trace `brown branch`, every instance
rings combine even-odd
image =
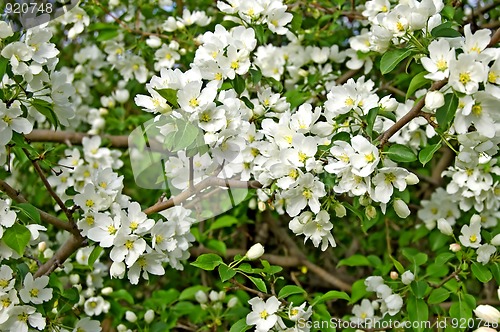
[[[340,76],[335,80],[336,84],[339,85],[343,84],[356,75],[360,70],[361,69],[353,69],[346,72]]]
[[[182,192],[176,196],[169,199],[167,201],[159,202],[152,206],[142,211],[148,215],[154,213],[159,212],[172,207],[181,203],[202,190],[212,186],[220,187],[235,188],[261,188],[262,184],[257,181],[250,181],[228,180],[218,178],[214,177],[210,177],[203,180],[192,187]]]
[[[410,111],[401,118],[393,125],[376,139],[380,141],[379,146],[383,147],[391,137],[412,120],[420,115],[420,113],[425,104],[425,96],[418,100],[414,105]],[[433,84],[429,90],[430,91],[438,90],[444,86],[447,82],[446,78],[445,80],[438,81]]]
[[[64,203],[51,186],[46,177],[37,160],[38,159],[32,159],[28,151],[24,148],[23,149],[23,150],[26,155],[31,162],[35,169],[35,170],[41,179],[44,185],[49,193],[54,199],[61,209],[64,212],[67,217],[69,222],[74,223],[73,215],[72,214],[67,208]]]
[[[39,212],[41,220],[49,224],[50,224],[59,229],[65,230],[75,235],[79,233],[78,229],[73,225],[47,213],[37,208],[38,213]],[[0,179],[0,191],[4,192],[8,196],[16,202],[19,203],[29,203],[19,192],[14,189],[4,181]]]
[[[234,279],[230,279],[230,282],[234,284],[237,288],[241,289],[250,293],[252,293],[260,297],[261,298],[267,298],[271,296],[272,295],[255,290],[244,285],[240,283],[233,278]]]
[[[490,42],[487,47],[492,47],[496,45],[496,44],[500,42],[500,28],[498,28],[493,35],[490,41]]]
[[[387,83],[384,83],[381,87],[381,88],[379,89],[388,91],[405,98],[406,97],[406,93],[403,91]]]
[[[461,268],[460,268],[455,271],[442,280],[439,284],[434,284],[430,283],[430,286],[437,289],[438,288],[440,288],[449,281],[454,278],[458,276],[458,274],[462,271]]]
[[[26,139],[31,142],[47,142],[68,143],[81,145],[84,137],[90,137],[95,136],[89,134],[76,132],[66,131],[56,131],[39,129],[35,129],[29,134],[25,135]],[[120,136],[106,135],[100,135],[101,138],[109,141],[111,146],[117,148],[127,148],[129,144],[128,143],[128,136],[124,135]]]
[[[53,272],[56,268],[60,267],[66,260],[69,257],[77,250],[85,244],[86,240],[79,234],[73,234],[55,253],[50,259],[41,266],[39,268],[33,277],[39,277],[43,275],[48,275]]]

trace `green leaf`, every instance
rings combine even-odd
[[[114,29],[115,30],[108,29],[106,30],[99,31],[99,34],[97,38],[96,37],[96,41],[100,42],[109,40],[114,38],[118,36],[119,34],[118,30]]]
[[[214,250],[218,252],[222,255],[225,256],[227,248],[226,249],[226,244],[222,241],[221,240],[209,239],[206,243],[206,247],[210,249]]]
[[[223,264],[220,264],[218,268],[219,275],[221,279],[222,282],[224,282],[230,279],[235,276],[236,272],[235,270]]]
[[[292,29],[292,31],[297,32],[298,32],[301,27],[302,21],[303,20],[302,13],[292,12],[293,17],[291,22],[290,25]]]
[[[347,301],[351,301],[351,298],[347,293],[338,291],[329,291],[311,303],[311,307],[321,303],[335,299],[342,299]]]
[[[408,314],[410,321],[415,322],[426,322],[428,319],[428,307],[425,301],[421,299],[417,299],[414,295],[410,295],[407,301],[407,306],[406,306]],[[422,324],[415,324],[418,326],[414,326],[414,331],[423,331],[425,326]]]
[[[89,256],[88,261],[88,266],[92,268],[94,264],[99,257],[103,250],[103,248],[99,246],[96,246],[92,251]]]
[[[429,288],[427,282],[422,280],[418,281],[416,281],[412,282],[411,287],[415,296],[419,299],[425,298],[424,297],[424,296],[428,288]]]
[[[357,302],[361,299],[365,297],[368,293],[366,290],[366,287],[362,278],[361,280],[357,280],[352,286],[351,293],[351,301],[348,303],[351,305]]]
[[[165,147],[172,152],[183,150],[190,146],[194,142],[195,142],[200,132],[197,126],[194,125],[189,122],[182,119],[174,119],[175,129],[167,134],[165,140]]]
[[[248,276],[248,277],[252,282],[258,289],[260,291],[264,293],[267,293],[267,288],[265,282],[261,279],[256,277]]]
[[[31,233],[26,226],[16,223],[13,226],[5,230],[2,238],[5,244],[22,256],[25,250],[29,243],[31,237]]]
[[[41,223],[40,213],[39,212],[37,208],[32,205],[28,203],[21,203],[16,205],[16,207],[20,210],[30,219],[35,222],[40,223]]]
[[[69,300],[73,303],[75,303],[79,301],[79,293],[77,289],[75,288],[67,288],[62,294],[63,297]]]
[[[49,122],[57,129],[59,124],[58,118],[53,109],[53,105],[45,100],[39,99],[33,98],[35,99],[31,99],[31,105],[39,112],[46,117]]]
[[[380,61],[380,69],[383,75],[384,75],[390,72],[402,61],[406,58],[412,53],[411,50],[398,49],[396,50],[390,51],[385,53],[382,57]]]
[[[357,254],[356,254],[344,259],[343,259],[338,263],[337,267],[344,266],[344,265],[349,266],[371,266],[370,262],[365,256]]]
[[[477,262],[473,262],[471,268],[472,273],[480,282],[485,283],[489,282],[492,278],[493,277],[491,272],[489,271],[487,267]]]
[[[443,302],[449,297],[451,293],[447,290],[444,288],[436,288],[438,289],[434,289],[430,294],[428,301],[429,304],[438,304]]]
[[[404,255],[413,266],[419,266],[424,264],[427,262],[428,258],[427,254],[419,252],[414,249],[406,248],[402,250],[403,257]]]
[[[134,304],[134,301],[133,297],[128,291],[124,289],[120,289],[111,293],[110,296],[111,297],[116,300],[124,300],[130,304]]]
[[[443,265],[456,256],[455,254],[449,252],[445,252],[440,254],[436,257],[435,262],[436,264]]]
[[[400,144],[392,144],[386,153],[389,158],[394,161],[399,162],[412,162],[416,160],[417,160],[417,158],[414,152],[407,146]]]
[[[280,290],[278,294],[278,298],[285,298],[291,295],[296,294],[301,294],[305,293],[305,290],[302,288],[298,286],[294,285],[286,285]]]
[[[239,320],[234,324],[232,325],[229,331],[230,332],[244,332],[250,329],[252,327],[246,324],[246,318],[243,318]]]
[[[205,254],[201,255],[197,258],[195,262],[194,262],[190,264],[194,266],[200,268],[204,270],[213,270],[223,262],[222,258],[219,255],[210,253],[212,254]]]
[[[236,75],[234,79],[231,82],[232,85],[237,94],[239,95],[243,93],[245,89],[246,85],[245,81],[241,76],[237,75]]]
[[[366,121],[365,119],[367,125],[366,128],[366,132],[370,138],[372,138],[373,128],[375,120],[378,114],[379,108],[380,107],[376,107],[371,109],[370,109],[366,117]]]
[[[156,91],[164,98],[173,106],[176,108],[179,108],[177,94],[177,90],[173,89],[157,89]]]
[[[450,38],[459,37],[463,36],[458,31],[452,28],[451,29],[452,23],[453,22],[449,21],[439,25],[431,30],[431,35],[436,38],[441,37],[448,37]]]
[[[249,70],[249,71],[251,75],[253,84],[256,85],[260,82],[262,78],[262,74],[260,70],[252,69]]]
[[[213,230],[228,227],[230,227],[238,223],[238,219],[236,217],[228,215],[225,215],[218,218],[210,225],[209,230]]]
[[[419,152],[419,157],[418,155],[419,160],[422,164],[424,167],[432,158],[436,151],[438,151],[442,144],[441,145],[441,142],[438,143],[433,145],[429,145],[427,146]]]
[[[444,95],[445,104],[443,106],[436,110],[436,119],[439,125],[443,130],[448,128],[456,112],[458,107],[459,101],[456,95],[452,93]]]
[[[395,267],[398,271],[401,274],[405,272],[405,270],[402,264],[397,260],[391,256],[391,259]]]
[[[406,99],[410,98],[414,93],[416,91],[431,82],[430,80],[424,77],[428,73],[424,71],[423,71],[414,76],[411,81],[408,88],[406,95]]]
[[[449,313],[451,317],[456,319],[459,321],[464,319],[468,319],[472,318],[472,310],[468,305],[463,299],[459,299],[459,301],[452,304],[450,308]]]
[[[0,78],[4,78],[3,77],[6,71],[8,63],[9,63],[9,59],[2,57],[0,57]]]

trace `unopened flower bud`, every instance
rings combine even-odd
[[[414,173],[409,173],[405,178],[406,183],[409,185],[414,185],[419,183],[419,179],[418,178]]]
[[[490,243],[495,246],[500,246],[500,234],[498,234],[494,237],[493,238]]]
[[[497,324],[500,320],[500,311],[493,307],[489,305],[479,305],[474,311],[475,315],[483,321],[484,321],[491,324]]]
[[[201,290],[200,290],[195,293],[195,299],[200,303],[206,303],[208,300],[207,296],[205,292]]]
[[[80,276],[77,274],[71,274],[69,277],[69,279],[70,283],[74,285],[74,284],[78,284],[80,281]]]
[[[345,216],[346,216],[346,209],[341,203],[337,202],[334,207],[335,213],[337,217],[341,218]]]
[[[430,110],[434,110],[439,108],[444,105],[445,101],[444,100],[444,96],[441,92],[437,91],[431,91],[426,94],[425,99],[425,107]]]
[[[394,271],[391,271],[390,274],[390,278],[393,280],[397,280],[399,276],[398,272]]]
[[[374,206],[370,205],[365,208],[365,214],[368,219],[372,219],[376,217],[377,213],[376,208]]]
[[[440,218],[437,222],[437,227],[440,232],[444,234],[449,236],[453,235],[453,230],[449,222],[444,218]]]
[[[126,320],[132,323],[135,323],[137,320],[137,316],[134,312],[130,311],[126,311],[125,316]]]
[[[144,319],[147,324],[150,324],[153,320],[155,316],[155,312],[151,309],[147,310],[144,316]]]
[[[403,284],[408,285],[415,279],[413,278],[415,278],[413,273],[409,271],[405,271],[402,275],[401,277]]]
[[[245,256],[250,260],[254,260],[259,258],[260,257],[264,254],[264,248],[260,243],[256,243],[248,250]]]
[[[266,210],[266,204],[264,202],[260,201],[258,203],[258,210],[262,212]]]
[[[407,205],[404,201],[400,199],[396,199],[393,204],[394,209],[397,215],[401,218],[406,218],[410,215],[410,211]]]
[[[41,241],[43,242],[38,243],[38,249],[40,252],[44,252],[47,246],[45,241]]]
[[[233,297],[228,301],[227,306],[228,308],[232,308],[236,306],[238,302],[238,298],[237,297]]]
[[[101,292],[102,295],[109,295],[113,292],[113,288],[111,287],[106,287],[102,289]]]
[[[218,295],[218,293],[216,291],[212,290],[211,292],[210,290],[209,296],[208,296],[210,300],[210,301],[215,302],[219,300]]]
[[[461,245],[457,243],[452,243],[454,244],[450,244],[449,249],[449,250],[453,252],[457,252],[461,250]]]
[[[53,249],[47,248],[43,253],[44,258],[49,259],[53,257],[54,253]]]
[[[146,44],[150,47],[153,48],[157,48],[161,46],[162,42],[160,38],[156,36],[151,36],[146,40]]]
[[[120,332],[126,332],[128,330],[127,326],[126,326],[123,324],[119,324],[117,327],[117,331]]]

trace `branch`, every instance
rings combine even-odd
[[[67,258],[73,254],[77,250],[85,244],[86,239],[79,234],[73,234],[55,253],[51,258],[38,269],[34,276],[35,278],[44,275],[48,275],[65,262]]]
[[[88,134],[76,132],[66,131],[56,131],[39,129],[35,129],[29,134],[25,135],[26,139],[31,142],[49,142],[68,143],[81,145],[84,137],[89,137],[96,136]],[[124,135],[120,136],[106,135],[100,135],[101,138],[110,142],[110,145],[116,148],[128,148],[128,136]]]
[[[159,212],[172,207],[181,203],[200,191],[209,187],[214,186],[230,188],[261,188],[262,184],[257,181],[248,181],[230,180],[222,179],[214,177],[210,177],[205,179],[174,197],[172,197],[166,201],[156,203],[156,204],[142,211],[148,215],[154,213]]]
[[[61,209],[66,215],[68,219],[68,221],[72,223],[74,222],[72,213],[68,210],[64,203],[51,186],[37,161],[37,159],[32,159],[28,151],[24,148],[23,149],[23,150],[26,155],[33,165],[37,173],[41,179],[44,185],[49,193],[54,199]]]
[[[414,105],[412,109],[387,130],[376,139],[380,141],[379,146],[383,147],[391,137],[412,120],[417,117],[421,115],[420,113],[425,104],[425,95]],[[444,86],[447,82],[447,79],[445,79],[434,83],[429,90],[430,91],[438,90]]]
[[[37,208],[38,213],[39,212],[41,220],[49,224],[50,224],[59,229],[65,230],[75,235],[79,234],[78,229],[73,225],[47,213]],[[8,196],[16,202],[19,203],[29,203],[23,196],[4,181],[0,179],[0,191],[4,192]]]

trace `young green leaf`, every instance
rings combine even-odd
[[[439,141],[439,143],[427,146],[419,152],[419,157],[418,155],[419,160],[422,164],[424,167],[432,158],[436,151],[438,151],[442,144]]]
[[[291,295],[296,294],[301,294],[305,293],[305,290],[302,288],[298,286],[292,285],[287,285],[283,287],[278,294],[278,298],[285,298]]]
[[[416,160],[417,160],[417,158],[414,152],[408,147],[404,145],[400,144],[393,144],[388,150],[386,153],[389,158],[394,161],[399,162],[412,162]]]
[[[406,58],[411,55],[411,51],[407,49],[398,49],[396,50],[395,50],[384,53],[380,61],[380,69],[383,75],[384,75],[390,72],[402,61]]]
[[[213,270],[223,262],[221,257],[219,255],[210,253],[212,254],[205,254],[201,255],[197,258],[195,262],[194,262],[190,264],[194,266],[200,268],[204,270]]]
[[[26,226],[16,223],[11,227],[6,229],[4,233],[2,238],[5,244],[12,249],[22,256],[31,238],[31,233]]]

